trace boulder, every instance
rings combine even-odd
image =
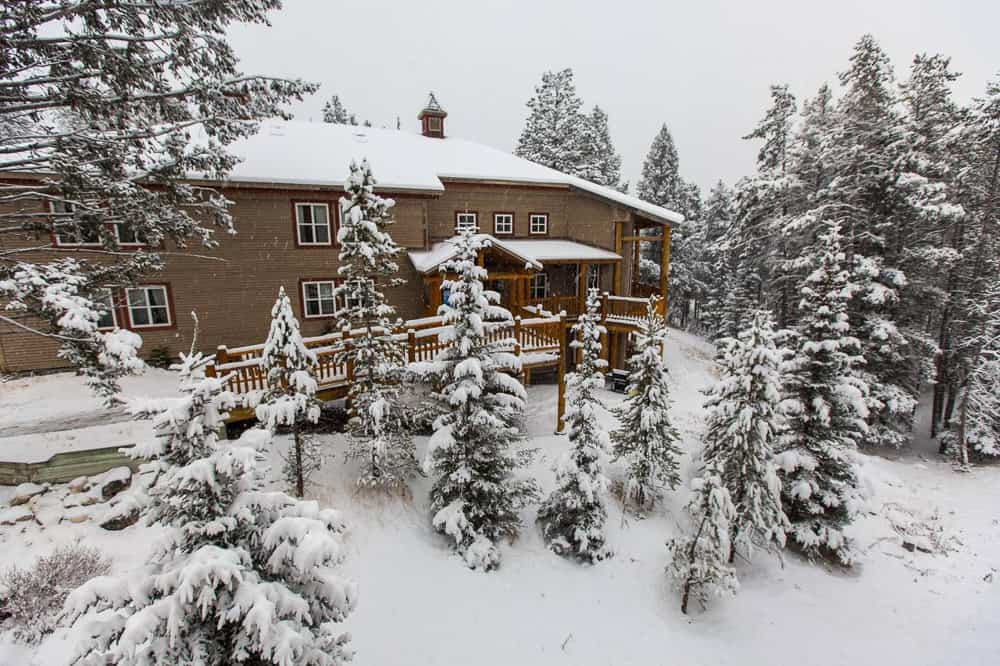
[[[11,525],[33,519],[34,515],[30,508],[23,505],[13,506],[0,512],[0,525]]]
[[[85,476],[81,476],[69,482],[67,488],[72,493],[78,493],[86,491],[90,486],[90,480]]]
[[[98,488],[103,499],[108,500],[129,487],[131,483],[132,476],[132,472],[130,468],[126,466],[120,466],[91,479],[93,488]]]
[[[139,519],[141,515],[140,505],[129,497],[109,509],[100,522],[100,526],[104,529],[111,531],[119,531],[136,523]]]
[[[27,503],[31,498],[45,492],[48,487],[30,482],[18,485],[15,490],[9,505],[15,506]]]
[[[85,507],[75,507],[65,511],[64,518],[70,522],[75,523],[81,523],[90,520],[90,513]]]

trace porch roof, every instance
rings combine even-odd
[[[623,258],[614,252],[569,240],[555,239],[520,239],[516,240],[500,239],[488,234],[479,234],[477,237],[488,242],[491,247],[524,262],[526,268],[541,270],[545,262],[561,263],[574,262],[600,262],[619,261]],[[417,272],[429,274],[437,270],[441,264],[453,258],[456,254],[455,237],[435,244],[428,250],[415,250],[407,253]]]

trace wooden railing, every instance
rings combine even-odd
[[[521,357],[523,365],[527,368],[556,365],[560,357],[560,346],[566,326],[564,316],[523,318],[519,317],[499,325],[491,325],[486,339]],[[266,388],[266,378],[260,365],[264,344],[255,344],[236,348],[218,347],[214,362],[205,369],[209,376],[231,375],[229,389],[241,396]],[[362,335],[363,330],[344,331],[304,339],[305,345],[317,354],[317,368],[315,374],[320,392],[349,386],[352,379],[352,369],[348,363],[339,362],[338,358],[352,338]],[[452,329],[439,317],[428,317],[405,322],[402,328],[393,332],[393,337],[405,346],[408,362],[431,361],[451,343],[444,334]]]
[[[602,296],[602,320],[620,323],[633,324],[646,317],[647,311],[648,298],[613,296],[605,292]],[[663,300],[659,298],[656,302],[657,311],[663,316]]]
[[[565,296],[561,295],[556,295],[538,299],[532,299],[527,305],[534,310],[536,314],[556,316],[561,312],[565,311],[568,317],[577,317],[581,312],[581,302],[579,297],[574,295]]]

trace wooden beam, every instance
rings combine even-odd
[[[613,272],[613,288],[615,294],[622,294],[623,267],[620,262],[615,262]],[[616,221],[614,233],[615,235],[615,252],[621,257],[623,246],[623,229],[624,221]]]
[[[622,240],[626,242],[655,241],[659,241],[664,237],[661,235],[652,235],[648,236],[631,236],[623,237]]]
[[[660,294],[663,301],[663,311],[665,317],[667,310],[668,288],[669,280],[671,228],[667,226],[664,230],[664,237],[661,248],[660,285]]]

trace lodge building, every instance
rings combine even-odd
[[[447,135],[446,114],[433,97],[419,115],[422,133],[313,122],[265,122],[259,133],[230,147],[242,160],[224,182],[201,182],[216,188],[230,201],[237,234],[221,238],[217,248],[170,249],[163,269],[136,288],[109,290],[109,308],[101,324],[131,329],[143,336],[143,353],[162,348],[174,356],[190,347],[193,328],[190,312],[197,312],[200,324],[198,347],[207,351],[262,342],[268,331],[270,310],[280,285],[285,287],[295,304],[305,337],[334,331],[336,305],[333,296],[339,262],[336,239],[343,189],[351,161],[367,159],[378,182],[376,194],[394,199],[392,237],[405,251],[398,262],[404,283],[387,294],[403,319],[417,320],[434,314],[442,299],[440,266],[451,256],[456,229],[475,228],[491,242],[481,259],[490,274],[490,285],[515,315],[536,316],[565,311],[569,322],[581,311],[586,288],[596,287],[610,296],[604,307],[613,312],[618,298],[625,310],[636,310],[633,298],[666,293],[670,224],[683,220],[680,215],[627,194],[564,174],[487,146]],[[62,367],[55,343],[0,321],[0,371],[13,373]],[[648,233],[663,238],[661,282],[656,288],[638,283],[640,245]],[[621,366],[626,330],[612,331],[609,358],[614,366]],[[70,253],[87,251],[88,240],[53,237],[50,242]],[[114,229],[122,248],[143,247],[124,226]],[[18,242],[38,244],[48,239],[30,238]],[[0,237],[0,248],[14,239]]]

